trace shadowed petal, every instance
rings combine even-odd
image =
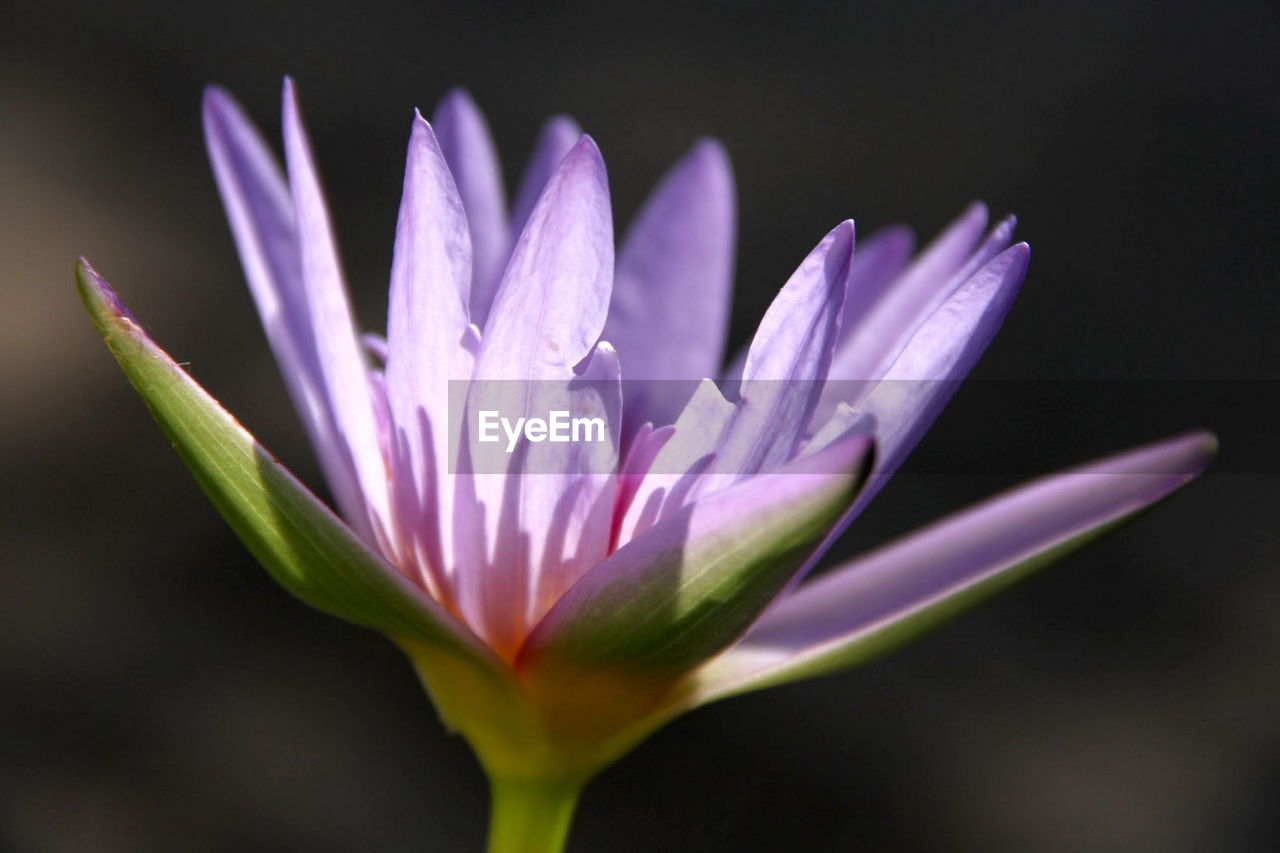
[[[688,704],[698,704],[733,694],[827,673],[864,662],[929,630],[1087,542],[1190,481],[1203,470],[1216,450],[1216,441],[1211,434],[1198,432],[1132,451],[1039,480],[953,516],[876,551],[807,584],[768,612],[736,645],[699,672]]]
[[[606,174],[598,148],[585,136],[557,167],[515,248],[490,313],[476,363],[468,411],[495,410],[509,418],[546,416],[549,410],[537,408],[542,391],[553,395],[575,378],[574,370],[593,350],[605,323],[613,268],[612,224]],[[584,487],[578,472],[566,469],[565,475],[521,473],[524,460],[513,454],[509,476],[477,474],[475,505],[460,505],[458,511],[484,528],[468,538],[460,577],[462,605],[472,623],[485,626],[489,641],[508,646],[522,634],[521,621],[531,592],[525,581],[536,576],[552,530],[535,523],[531,513],[561,506],[561,500],[548,495],[549,487],[565,497]],[[562,450],[565,445],[542,444],[538,448]],[[512,381],[526,384],[515,389],[518,398],[512,400]]]
[[[716,376],[722,358],[732,286],[736,207],[732,174],[727,154],[717,141],[706,139],[701,141],[669,171],[638,214],[620,249],[610,312],[604,336],[616,345],[626,369],[628,395],[626,417],[629,432],[647,421],[659,425],[672,424],[687,399],[679,390],[693,391],[694,385],[661,380],[694,380]]]
[[[433,113],[432,122],[439,145],[447,161],[465,209],[470,230],[473,255],[473,266],[469,316],[482,328],[505,262],[508,247],[505,193],[498,156],[486,121],[470,95],[463,89],[454,89],[445,95]]]

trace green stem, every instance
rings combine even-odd
[[[491,804],[488,853],[561,853],[566,843],[574,810],[583,786],[579,780],[495,779],[491,781]]]

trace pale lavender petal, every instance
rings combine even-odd
[[[614,521],[611,537],[610,552],[626,541],[630,539],[630,534],[623,540],[623,525],[639,491],[659,453],[676,432],[673,425],[656,428],[646,422],[635,434],[619,470],[617,500],[614,512]]]
[[[471,282],[471,246],[465,211],[446,161],[427,122],[417,114],[412,125],[396,239],[389,303],[386,378],[391,419],[402,443],[392,473],[399,493],[396,504],[401,564],[426,561],[419,571],[432,580],[432,589],[445,590],[452,567],[451,526],[438,520],[453,517],[450,447],[457,447],[459,422],[450,420],[450,381],[470,380],[478,341],[469,319],[468,304]]]
[[[618,348],[628,378],[626,422],[630,431],[647,421],[659,425],[673,423],[695,386],[662,380],[693,380],[716,376],[722,358],[732,286],[736,207],[731,165],[721,144],[704,138],[668,172],[635,219],[620,249],[610,312],[604,336]]]
[[[534,474],[522,477],[522,526],[529,531],[532,557],[525,625],[534,625],[569,587],[608,554],[617,495],[617,478],[622,400],[620,364],[617,353],[608,342],[600,342],[580,373],[545,408],[602,416],[611,431],[604,441],[577,441],[537,444],[525,457]]]
[[[837,380],[873,380],[879,378],[892,362],[915,329],[927,318],[955,284],[954,277],[969,257],[981,236],[987,220],[986,207],[975,202],[947,227],[863,314],[849,317],[853,325],[847,329],[832,365],[830,377]]]
[[[555,116],[548,120],[541,130],[526,168],[513,205],[509,230],[509,242],[512,246],[520,236],[542,192],[555,169],[582,136],[582,129],[568,116]]]
[[[716,473],[743,476],[772,468],[793,456],[805,434],[827,377],[837,336],[854,250],[854,224],[848,220],[830,232],[806,258],[779,293],[764,316],[748,351],[734,417],[717,449]]]
[[[839,347],[859,326],[860,321],[881,298],[910,260],[914,245],[914,237],[910,229],[904,226],[891,226],[881,229],[867,238],[859,239],[851,269],[841,325]]]
[[[1138,449],[1036,481],[953,516],[877,550],[809,583],[771,609],[735,646],[698,672],[692,704],[855,665],[886,651],[988,597],[1178,489],[1201,472],[1217,449],[1212,434],[1198,432]]]
[[[474,411],[496,409],[508,417],[546,417],[548,409],[536,406],[533,391],[554,392],[558,384],[575,380],[574,370],[595,348],[605,321],[613,268],[612,224],[605,165],[593,140],[584,136],[553,173],[515,249],[492,307],[476,361],[469,407]],[[459,576],[463,610],[496,646],[508,648],[521,634],[521,624],[536,592],[528,583],[540,572],[552,532],[533,515],[562,507],[566,500],[578,507],[576,494],[587,487],[579,471],[564,467],[565,476],[521,473],[527,461],[516,455],[510,476],[477,474],[475,505],[460,504],[457,511],[482,526],[483,537],[464,539]],[[510,380],[527,380],[531,383],[515,402],[509,402]],[[547,452],[563,451],[568,444],[537,444]],[[487,402],[495,396],[509,400],[506,406]],[[545,453],[539,452],[540,466],[547,466]],[[608,523],[603,541],[607,548]]]
[[[817,429],[797,455],[805,455],[819,451],[854,429],[871,434],[876,432],[874,417],[868,413],[855,409],[847,404],[840,403],[831,417]]]
[[[887,374],[855,408],[870,415],[876,422],[877,457],[874,472],[852,506],[833,528],[827,546],[834,542],[888,482],[988,346],[1008,312],[1024,278],[1029,258],[1029,247],[1024,243],[1011,247],[969,278],[918,330]],[[799,581],[813,566],[812,561],[796,576]]]
[[[285,80],[283,96],[283,115],[285,150],[300,252],[304,297],[324,390],[337,437],[350,458],[369,519],[357,518],[350,520],[361,529],[371,529],[387,522],[387,493],[386,464],[380,450],[369,383],[367,362],[353,321],[325,203],[291,79]]]
[[[602,332],[609,303],[614,260],[612,222],[606,172],[597,146],[585,135],[560,165],[545,190],[513,252],[486,324],[476,370],[476,379],[564,379],[572,375],[572,369],[590,353]]]
[[[972,276],[916,332],[884,377],[863,400],[862,410],[876,416],[879,455],[876,476],[887,479],[916,444],[993,339],[1013,303],[1024,278],[1031,253],[1028,245],[1022,242],[1004,251]]]
[[[867,435],[853,435],[818,454],[791,462],[774,473],[760,475],[708,497],[657,524],[597,565],[571,588],[539,624],[519,654],[518,665],[536,668],[543,663],[618,664],[669,671],[692,666],[723,648],[752,622],[787,580],[861,482],[871,443]]]
[[[454,89],[445,95],[434,111],[432,122],[439,146],[448,163],[466,212],[471,238],[473,265],[470,298],[470,317],[482,328],[505,263],[508,249],[506,204],[501,169],[490,131],[482,113],[466,90]]]
[[[726,400],[713,380],[704,378],[682,412],[640,481],[632,486],[634,493],[623,511],[616,540],[619,545],[624,544],[646,530],[656,522],[682,508],[710,464],[735,411],[734,405]]]
[[[335,428],[329,398],[318,356],[302,269],[292,198],[279,165],[264,140],[232,97],[213,86],[206,91],[203,112],[205,135],[211,163],[260,317],[292,399],[310,439],[339,510],[368,541],[373,538],[352,460]]]

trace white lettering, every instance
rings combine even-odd
[[[513,429],[509,419],[503,417],[501,421],[508,440],[506,451],[508,453],[512,453],[519,438],[522,429],[525,423],[525,418],[522,417],[517,420]]]
[[[547,419],[536,417],[520,417],[513,420],[502,416],[495,410],[480,410],[477,414],[477,441],[484,443],[495,443],[501,441],[499,426],[506,439],[506,453],[512,453],[522,436],[529,442],[538,443],[549,441],[554,443],[577,442],[603,442],[607,440],[607,425],[605,419],[598,417],[587,417],[571,418],[569,410],[552,410]]]
[[[499,412],[492,410],[483,410],[479,412],[478,421],[478,440],[481,442],[497,442],[499,438],[496,432],[498,425],[496,419]]]
[[[572,441],[592,441],[601,442],[605,441],[606,425],[603,418],[590,418],[585,417],[572,419]],[[581,426],[585,435],[581,438],[578,430]],[[592,427],[596,432],[595,438],[590,435]]]
[[[567,442],[570,440],[568,431],[570,426],[569,417],[570,413],[566,410],[552,410],[550,414],[549,426],[550,428],[549,441],[557,443]]]

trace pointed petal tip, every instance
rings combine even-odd
[[[570,155],[580,150],[586,150],[593,151],[598,155],[600,150],[598,145],[592,136],[588,133],[583,133],[578,141],[570,151]]]
[[[576,169],[585,167],[605,173],[605,165],[602,153],[592,136],[584,133],[563,159],[558,170]]]
[[[843,287],[848,274],[851,269],[856,239],[856,231],[854,220],[846,219],[833,228],[824,238],[823,243],[827,244],[827,250],[828,263],[834,260],[838,261],[846,267],[843,272],[843,276],[838,275],[833,277],[833,283]]]
[[[418,108],[415,107],[413,117],[411,121],[411,141],[416,141],[423,138],[435,140],[435,134],[430,122],[425,117]]]
[[[243,109],[235,97],[225,88],[216,84],[209,84],[202,92],[201,113],[207,137],[216,131],[226,132],[227,126],[239,121],[243,123],[248,121]]]
[[[76,262],[76,271],[77,289],[85,306],[96,319],[101,314],[97,307],[105,305],[116,317],[124,319],[135,325],[140,326],[138,319],[121,300],[114,289],[93,267],[86,257],[82,256]]]
[[[1212,431],[1205,429],[1196,429],[1158,443],[1151,448],[1160,458],[1160,462],[1167,463],[1169,472],[1182,474],[1187,480],[1193,479],[1204,471],[1218,453],[1220,445],[1217,435]]]

